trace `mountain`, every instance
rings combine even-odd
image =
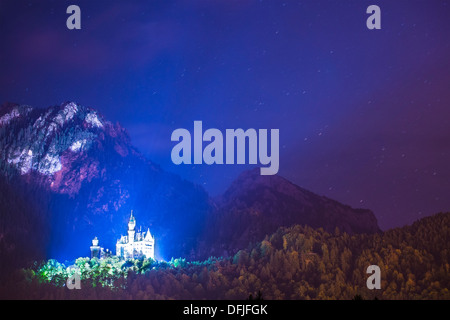
[[[225,255],[234,254],[238,249],[245,248],[251,242],[261,241],[266,235],[274,232],[280,227],[285,227],[297,224],[310,226],[314,228],[322,228],[326,231],[333,233],[337,227],[342,232],[346,232],[350,234],[359,233],[366,233],[370,234],[380,232],[375,215],[368,209],[355,209],[323,196],[319,196],[292,183],[278,175],[268,176],[260,175],[258,167],[256,169],[244,172],[236,179],[224,194],[215,201],[216,209],[207,224],[209,231],[204,239],[205,249],[210,251],[206,255]]]
[[[104,119],[96,110],[70,102],[61,105],[42,109],[8,103],[0,107],[0,171],[4,178],[0,183],[18,198],[0,204],[3,225],[0,240],[19,233],[25,228],[24,235],[31,231],[17,218],[17,224],[5,220],[6,212],[17,211],[20,216],[33,217],[48,227],[48,235],[43,231],[35,246],[46,248],[50,257],[70,259],[79,256],[88,256],[92,238],[98,235],[100,245],[115,251],[115,240],[126,233],[128,218],[133,208],[138,227],[149,228],[158,239],[156,250],[159,257],[184,255],[194,249],[198,235],[203,226],[210,204],[208,195],[202,188],[163,170],[157,165],[146,159],[132,145],[125,129]],[[30,205],[25,212],[20,204],[25,194],[34,195],[38,189],[40,194],[38,202],[43,209],[37,214]]]
[[[280,176],[260,176],[258,168],[242,174],[219,199],[211,199],[203,188],[161,169],[158,165],[147,159],[132,145],[127,131],[118,124],[109,123],[97,110],[71,102],[42,109],[9,103],[0,107],[0,232],[0,255],[11,258],[18,251],[26,262],[40,257],[44,258],[71,259],[81,256],[88,256],[92,238],[98,236],[101,246],[115,251],[115,242],[126,230],[130,211],[133,210],[137,223],[145,230],[149,227],[156,240],[156,257],[169,259],[173,257],[202,258],[212,255],[232,254],[252,242],[260,241],[279,227],[297,224],[305,224],[334,232],[336,227],[348,233],[377,233],[379,229],[374,215],[368,210],[354,209],[327,198],[316,195],[293,184]]]

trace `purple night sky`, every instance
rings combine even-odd
[[[108,120],[120,122],[129,132],[134,145],[150,159],[166,169],[201,185],[212,195],[219,195],[248,165],[174,165],[169,157],[174,143],[170,141],[171,132],[178,128],[193,129],[193,120],[202,120],[204,128],[255,128],[280,129],[280,175],[306,189],[350,205],[373,210],[382,229],[404,225],[427,215],[450,209],[450,1],[402,1],[326,1],[206,0],[158,1],[48,0],[32,1],[0,0],[0,104],[7,101],[42,107],[73,101],[98,109]],[[382,30],[366,29],[366,9],[371,3],[380,6],[382,13]],[[82,30],[66,29],[66,8],[72,4],[80,5]]]

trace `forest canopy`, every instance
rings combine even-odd
[[[17,271],[3,285],[2,298],[43,299],[247,299],[253,297],[268,299],[375,299],[450,299],[450,268],[449,263],[450,253],[448,245],[450,238],[450,213],[442,213],[416,221],[413,225],[371,235],[349,235],[336,229],[334,233],[299,225],[279,229],[261,241],[237,252],[232,258],[213,258],[203,261],[187,261],[181,258],[158,262],[150,259],[120,260],[116,257],[101,259],[78,258],[72,266],[67,266],[55,260],[48,260]],[[377,264],[381,271],[381,290],[366,289],[366,267]],[[79,272],[81,279],[81,290],[69,290],[66,286],[66,280],[75,272]]]

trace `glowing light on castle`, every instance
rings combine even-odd
[[[123,259],[138,258],[142,257],[155,259],[154,254],[155,239],[151,234],[149,229],[145,232],[135,232],[136,222],[135,218],[131,210],[131,215],[128,224],[128,236],[123,236],[117,241],[116,248],[116,255]]]

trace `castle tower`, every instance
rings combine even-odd
[[[91,259],[94,258],[100,258],[100,253],[101,249],[99,245],[98,246],[99,241],[96,236],[92,241],[92,246],[90,247],[91,253]]]
[[[145,243],[145,253],[146,257],[150,257],[150,258],[154,259],[154,252],[155,240],[153,236],[151,234],[149,229],[149,227],[144,239]]]
[[[130,243],[134,242],[135,238],[135,230],[136,223],[135,219],[133,215],[133,211],[131,209],[131,214],[130,219],[128,225],[128,239],[129,243]]]

